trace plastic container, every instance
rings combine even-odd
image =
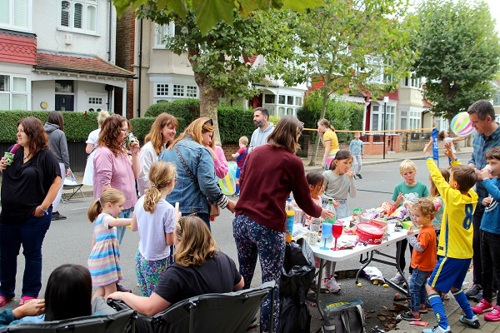
[[[292,199],[288,197],[287,202],[285,207],[286,215],[286,242],[289,243],[292,241],[293,236],[293,227],[295,219],[295,208],[292,203]]]
[[[356,233],[357,237],[357,241],[368,244],[378,244],[382,243],[382,240],[384,235],[384,231],[380,228],[374,225],[366,223],[358,223]]]

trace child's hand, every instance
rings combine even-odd
[[[482,201],[482,205],[484,206],[488,206],[492,201],[492,197],[488,196],[489,197],[485,197]]]
[[[334,200],[333,199],[333,203],[334,207],[336,207],[340,206],[340,203],[338,201]]]
[[[487,179],[491,179],[492,177],[491,173],[489,168],[486,167],[481,170],[480,171],[480,177],[482,180]]]
[[[454,154],[452,150],[452,143],[445,143],[445,150],[444,154],[448,157],[453,161],[456,159]]]
[[[410,227],[407,232],[407,235],[410,235],[414,233],[413,229],[410,225]]]
[[[431,137],[429,142],[425,145],[423,151],[425,156],[431,156],[431,151],[430,147],[431,148],[433,144],[433,140],[432,137]]]
[[[354,177],[354,173],[351,171],[349,171],[345,174],[351,179]]]

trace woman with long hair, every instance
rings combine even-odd
[[[154,315],[166,309],[173,304],[190,297],[210,293],[222,293],[239,290],[244,286],[244,280],[236,268],[235,262],[225,254],[217,250],[216,243],[204,221],[193,215],[180,218],[176,226],[174,242],[176,246],[175,261],[173,265],[169,266],[161,277],[159,282],[154,291],[149,297],[140,296],[129,293],[117,292],[110,294],[108,298],[122,301],[139,313],[146,315]]]
[[[173,163],[177,170],[178,182],[172,192],[167,196],[166,200],[173,205],[177,202],[180,204],[179,209],[183,216],[195,213],[203,220],[205,221],[210,230],[210,204],[215,204],[222,208],[227,208],[233,213],[235,203],[227,198],[222,192],[218,184],[218,180],[216,177],[213,159],[209,151],[202,143],[212,140],[214,128],[213,122],[210,118],[202,117],[193,121],[173,143],[170,147],[161,153],[159,160]]]
[[[152,125],[150,131],[145,138],[145,144],[141,149],[139,155],[139,160],[141,169],[139,177],[137,180],[139,195],[144,195],[147,188],[149,188],[149,181],[148,176],[152,163],[158,161],[158,157],[164,149],[170,145],[174,140],[178,123],[177,119],[173,116],[167,113],[160,113]]]
[[[14,298],[17,267],[17,258],[22,244],[25,261],[22,294],[20,305],[28,300],[37,298],[41,288],[42,256],[42,243],[51,222],[52,205],[61,186],[61,170],[54,154],[49,150],[48,137],[40,120],[34,117],[28,117],[20,120],[17,125],[17,143],[9,151],[15,155],[12,162],[9,166],[5,157],[0,160],[0,171],[2,171],[1,198],[2,210],[0,214],[0,307],[5,305]]]
[[[248,156],[244,170],[240,177],[240,197],[235,208],[236,216],[233,222],[233,235],[236,242],[240,271],[245,281],[245,289],[250,287],[258,257],[261,263],[262,275],[262,283],[274,280],[279,286],[285,251],[285,205],[291,191],[298,206],[307,214],[314,217],[331,218],[333,213],[323,209],[314,203],[311,197],[302,161],[295,154],[299,148],[298,139],[302,131],[303,125],[295,116],[284,116],[278,123],[269,137],[267,144],[256,148]],[[261,313],[261,331],[269,331],[270,296],[264,301]],[[276,292],[274,312],[274,329],[279,328],[279,298]]]

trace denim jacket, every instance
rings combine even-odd
[[[228,199],[222,192],[217,181],[213,159],[209,151],[203,146],[194,141],[189,134],[170,149],[164,150],[159,157],[160,161],[170,162],[175,165],[177,172],[177,183],[171,193],[167,196],[166,200],[173,205],[178,201],[180,211],[185,214],[194,212],[209,214],[209,202],[218,205],[223,209],[227,205]],[[178,158],[176,150],[179,152],[187,166],[196,179],[196,181],[186,172],[185,168]]]

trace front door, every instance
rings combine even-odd
[[[55,110],[58,111],[74,111],[74,95],[64,95],[56,94],[55,97]]]

